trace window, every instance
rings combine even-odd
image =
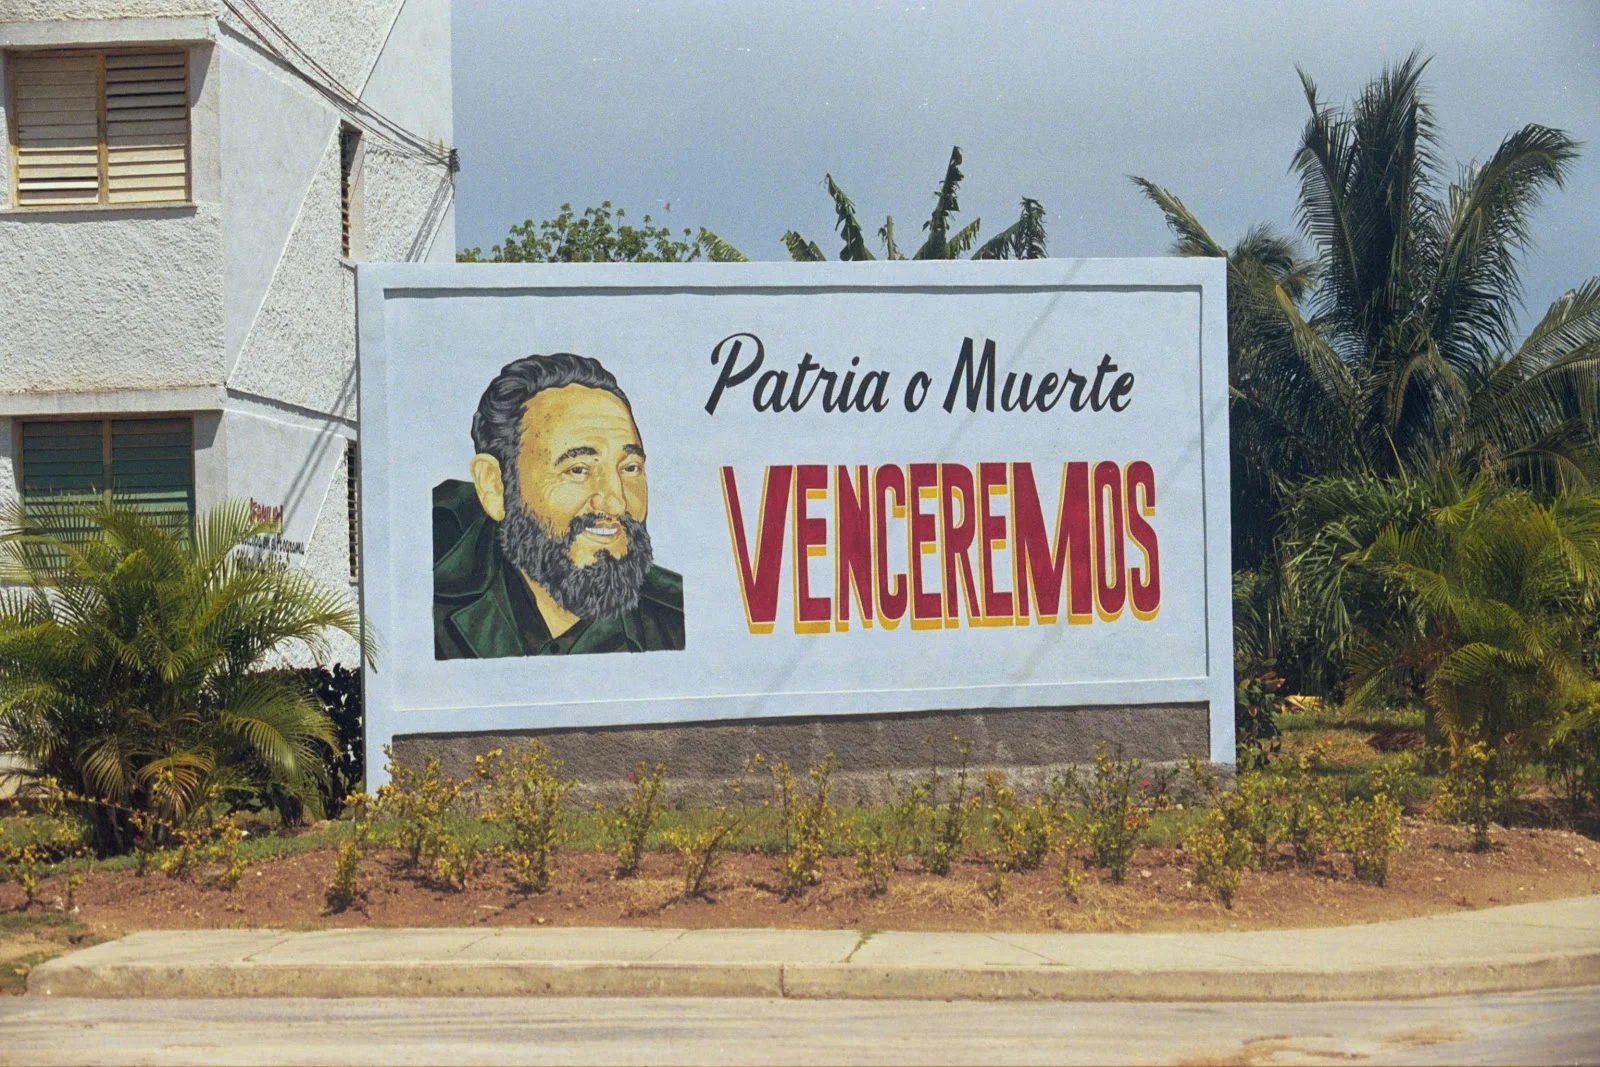
[[[341,255],[348,259],[355,258],[360,250],[359,234],[360,218],[360,194],[358,174],[361,151],[361,131],[345,123],[340,128],[339,138],[341,171],[340,198],[341,244]]]
[[[346,445],[346,474],[349,570],[350,581],[359,580],[360,547],[359,534],[359,449],[357,441],[348,441]]]
[[[34,207],[181,202],[189,200],[188,54],[184,49],[158,52],[84,51],[9,54],[7,63],[13,207]]]
[[[21,467],[23,502],[115,500],[151,513],[167,526],[188,529],[194,513],[193,427],[191,418],[163,419],[83,420],[42,422],[28,421],[21,424]]]

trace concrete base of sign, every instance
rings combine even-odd
[[[1090,763],[1098,741],[1105,741],[1113,755],[1138,758],[1150,767],[1181,766],[1188,754],[1206,758],[1209,752],[1208,708],[1199,703],[1145,706],[999,709],[721,721],[678,724],[538,731],[396,736],[392,748],[400,766],[420,766],[429,754],[439,757],[447,774],[468,774],[475,755],[537,735],[565,765],[563,773],[580,781],[579,799],[612,803],[626,791],[626,779],[638,761],[666,763],[670,797],[674,802],[724,800],[729,784],[759,751],[769,762],[786,761],[801,774],[833,752],[838,761],[833,780],[837,804],[874,804],[893,799],[888,774],[902,780],[925,772],[934,763],[948,769],[959,761],[953,738],[970,741],[974,789],[980,787],[984,771],[999,770],[1024,796],[1043,790],[1062,768]],[[764,784],[755,793],[765,797]]]

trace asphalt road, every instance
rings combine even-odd
[[[636,999],[62,1000],[0,997],[0,1064],[501,1063],[663,1064],[1004,1063],[1388,1064],[1451,1063],[1600,1064],[1600,988],[1417,1001],[1304,1004],[1141,1004],[813,1001],[746,999]]]

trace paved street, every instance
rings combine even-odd
[[[1131,1063],[1600,1063],[1600,988],[1417,1001],[1314,1004],[1136,1004],[814,1001],[763,999],[598,999],[104,1000],[17,998],[0,1000],[0,1061],[6,1064],[495,1063]]]

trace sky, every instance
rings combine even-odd
[[[915,246],[953,144],[966,156],[958,224],[981,217],[984,237],[1014,222],[1023,195],[1044,202],[1052,257],[1166,255],[1172,241],[1160,215],[1127,180],[1137,174],[1169,188],[1227,245],[1256,221],[1293,231],[1297,177],[1288,169],[1308,112],[1296,65],[1315,81],[1324,99],[1340,103],[1413,48],[1432,58],[1426,77],[1448,171],[1489,156],[1508,133],[1531,121],[1566,130],[1586,145],[1565,189],[1554,191],[1537,211],[1524,272],[1527,305],[1535,318],[1559,294],[1600,272],[1600,0],[1169,3],[866,2],[454,0],[454,128],[461,159],[456,217],[458,245],[490,247],[513,223],[610,200],[635,220],[647,213],[678,228],[707,226],[755,260],[788,258],[780,235],[792,227],[837,256],[833,208],[822,183],[828,172],[850,196],[871,235],[892,214],[901,244]]]

